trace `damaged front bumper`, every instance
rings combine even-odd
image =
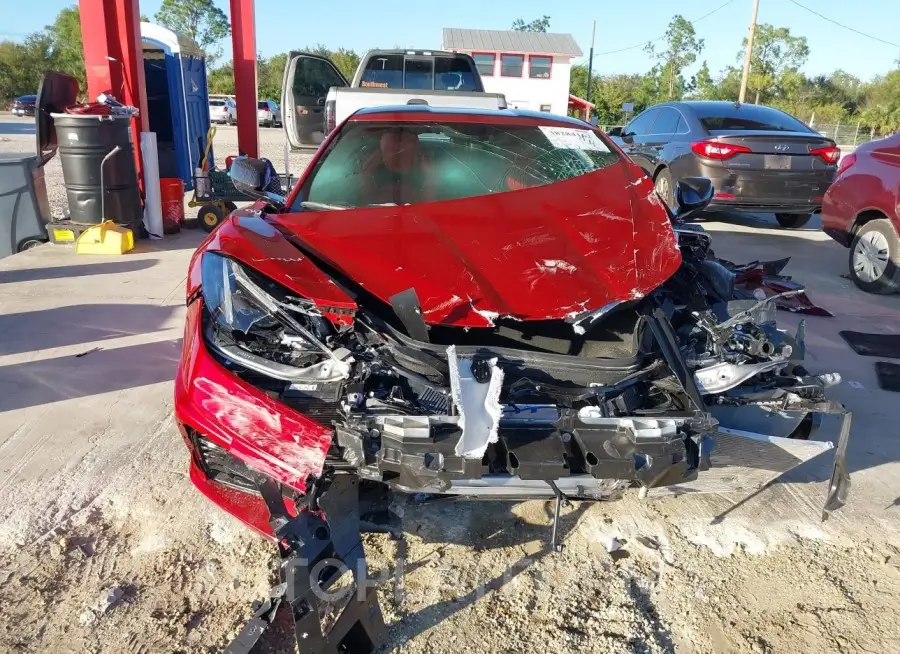
[[[801,463],[811,449],[751,434],[723,433],[705,405],[704,394],[679,349],[674,332],[662,309],[641,316],[660,356],[650,361],[611,364],[533,352],[458,347],[442,354],[448,370],[429,370],[422,360],[402,368],[402,393],[386,385],[385,361],[370,360],[366,380],[337,393],[325,383],[315,389],[288,384],[280,393],[211,350],[205,342],[202,300],[189,305],[181,367],[176,383],[176,416],[192,454],[191,479],[217,505],[278,542],[281,580],[227,651],[233,654],[252,652],[282,606],[290,607],[297,641],[305,652],[371,652],[383,642],[384,624],[375,594],[377,583],[368,576],[360,532],[371,528],[396,533],[397,522],[373,517],[387,512],[386,502],[361,507],[363,485],[409,492],[491,498],[557,498],[551,549],[559,551],[556,527],[561,505],[568,499],[609,499],[634,484],[650,494],[674,489],[696,492],[707,476],[714,480],[714,455],[728,457],[724,443],[737,439],[794,453],[780,462]],[[740,396],[758,406],[770,401],[774,410],[845,413],[822,519],[845,503],[850,484],[845,459],[851,417],[838,404],[811,401],[787,390],[766,390],[759,397]],[[333,588],[348,570],[355,599],[332,606]],[[400,341],[392,351],[393,363],[409,353]],[[331,611],[334,618],[324,623],[320,616]],[[772,478],[758,479],[760,488]],[[416,414],[425,405],[433,411]]]
[[[465,373],[444,388],[430,380],[422,367],[410,386],[423,404],[426,397],[435,411],[417,415],[410,405],[400,414],[390,400],[364,387],[350,388],[340,410],[324,411],[325,402],[283,397],[260,389],[229,368],[207,348],[203,334],[202,303],[199,299],[189,307],[182,367],[176,386],[176,414],[193,455],[192,479],[215,502],[263,533],[271,533],[251,478],[260,471],[302,497],[309,481],[320,477],[327,468],[351,471],[364,481],[379,482],[398,491],[503,498],[567,496],[590,499],[607,499],[634,485],[647,489],[689,488],[709,471],[720,430],[675,342],[675,335],[661,310],[643,317],[664,360],[645,365],[605,364],[543,353],[460,347],[444,360],[471,374],[473,360],[484,365],[485,384]],[[505,373],[504,402],[463,399],[463,386],[490,388],[490,377],[501,370]],[[836,405],[811,402],[784,392],[772,410],[837,411]],[[830,494],[829,511],[846,495],[846,467],[841,459],[835,463],[834,491]],[[656,385],[669,389],[669,400],[656,409],[647,409],[647,395],[660,392]],[[787,470],[773,466],[763,484]],[[835,452],[843,460],[846,444]],[[798,456],[793,466],[810,457]],[[799,404],[786,405],[792,396]],[[536,382],[538,369],[545,375]]]

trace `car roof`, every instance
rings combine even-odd
[[[375,117],[383,114],[394,118],[399,114],[408,114],[411,120],[426,114],[432,114],[436,119],[442,116],[457,116],[464,115],[484,117],[488,123],[490,118],[526,118],[560,124],[566,124],[582,129],[593,126],[579,119],[561,115],[544,112],[514,109],[503,109],[432,107],[424,105],[398,105],[396,106],[383,106],[363,108],[354,113],[351,117],[368,116]]]

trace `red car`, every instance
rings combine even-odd
[[[536,112],[457,110],[410,106],[359,110],[328,136],[293,190],[286,193],[268,161],[238,157],[229,171],[236,186],[260,201],[231,215],[198,247],[189,269],[184,345],[175,385],[175,414],[190,455],[190,479],[214,503],[279,543],[282,581],[239,638],[245,644],[261,634],[282,593],[294,610],[295,632],[305,651],[332,651],[347,638],[373,645],[382,620],[372,592],[345,610],[328,635],[320,633],[317,593],[339,577],[335,559],[354,570],[358,587],[366,572],[360,530],[397,531],[387,491],[506,498],[556,498],[556,517],[566,497],[604,500],[636,484],[646,489],[701,481],[720,430],[715,409],[752,412],[774,405],[800,434],[815,411],[830,411],[824,391],[836,378],[810,375],[802,366],[803,328],[793,336],[774,327],[775,297],[734,302],[736,272],[710,256],[710,238],[700,229],[672,228],[709,205],[714,192],[708,179],[681,180],[676,186],[674,215],[658,198],[652,180],[601,133],[582,121]],[[843,459],[850,428],[846,411],[826,510],[842,506],[849,484]],[[738,452],[758,452],[769,440],[749,435],[755,444]],[[559,550],[555,517],[550,547]]]
[[[841,160],[833,183],[825,195],[822,210],[822,228],[829,236],[849,249],[849,271],[851,278],[858,287],[870,293],[888,294],[900,289],[900,200],[900,133],[887,138],[863,144]]]

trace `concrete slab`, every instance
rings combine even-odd
[[[0,261],[0,506],[0,545],[21,545],[39,537],[60,522],[85,509],[120,475],[135,475],[129,467],[148,447],[181,446],[172,436],[172,381],[179,352],[183,327],[184,283],[189,257],[204,235],[197,232],[186,232],[159,242],[141,241],[133,252],[121,257],[75,256],[71,249],[49,244]]]

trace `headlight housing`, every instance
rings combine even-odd
[[[205,330],[207,344],[222,357],[252,371],[288,382],[329,382],[347,378],[352,360],[349,351],[343,348],[332,350],[323,343],[330,331],[329,323],[310,300],[294,296],[274,282],[243,266],[235,260],[214,252],[204,252],[201,264],[202,293],[208,318]]]

